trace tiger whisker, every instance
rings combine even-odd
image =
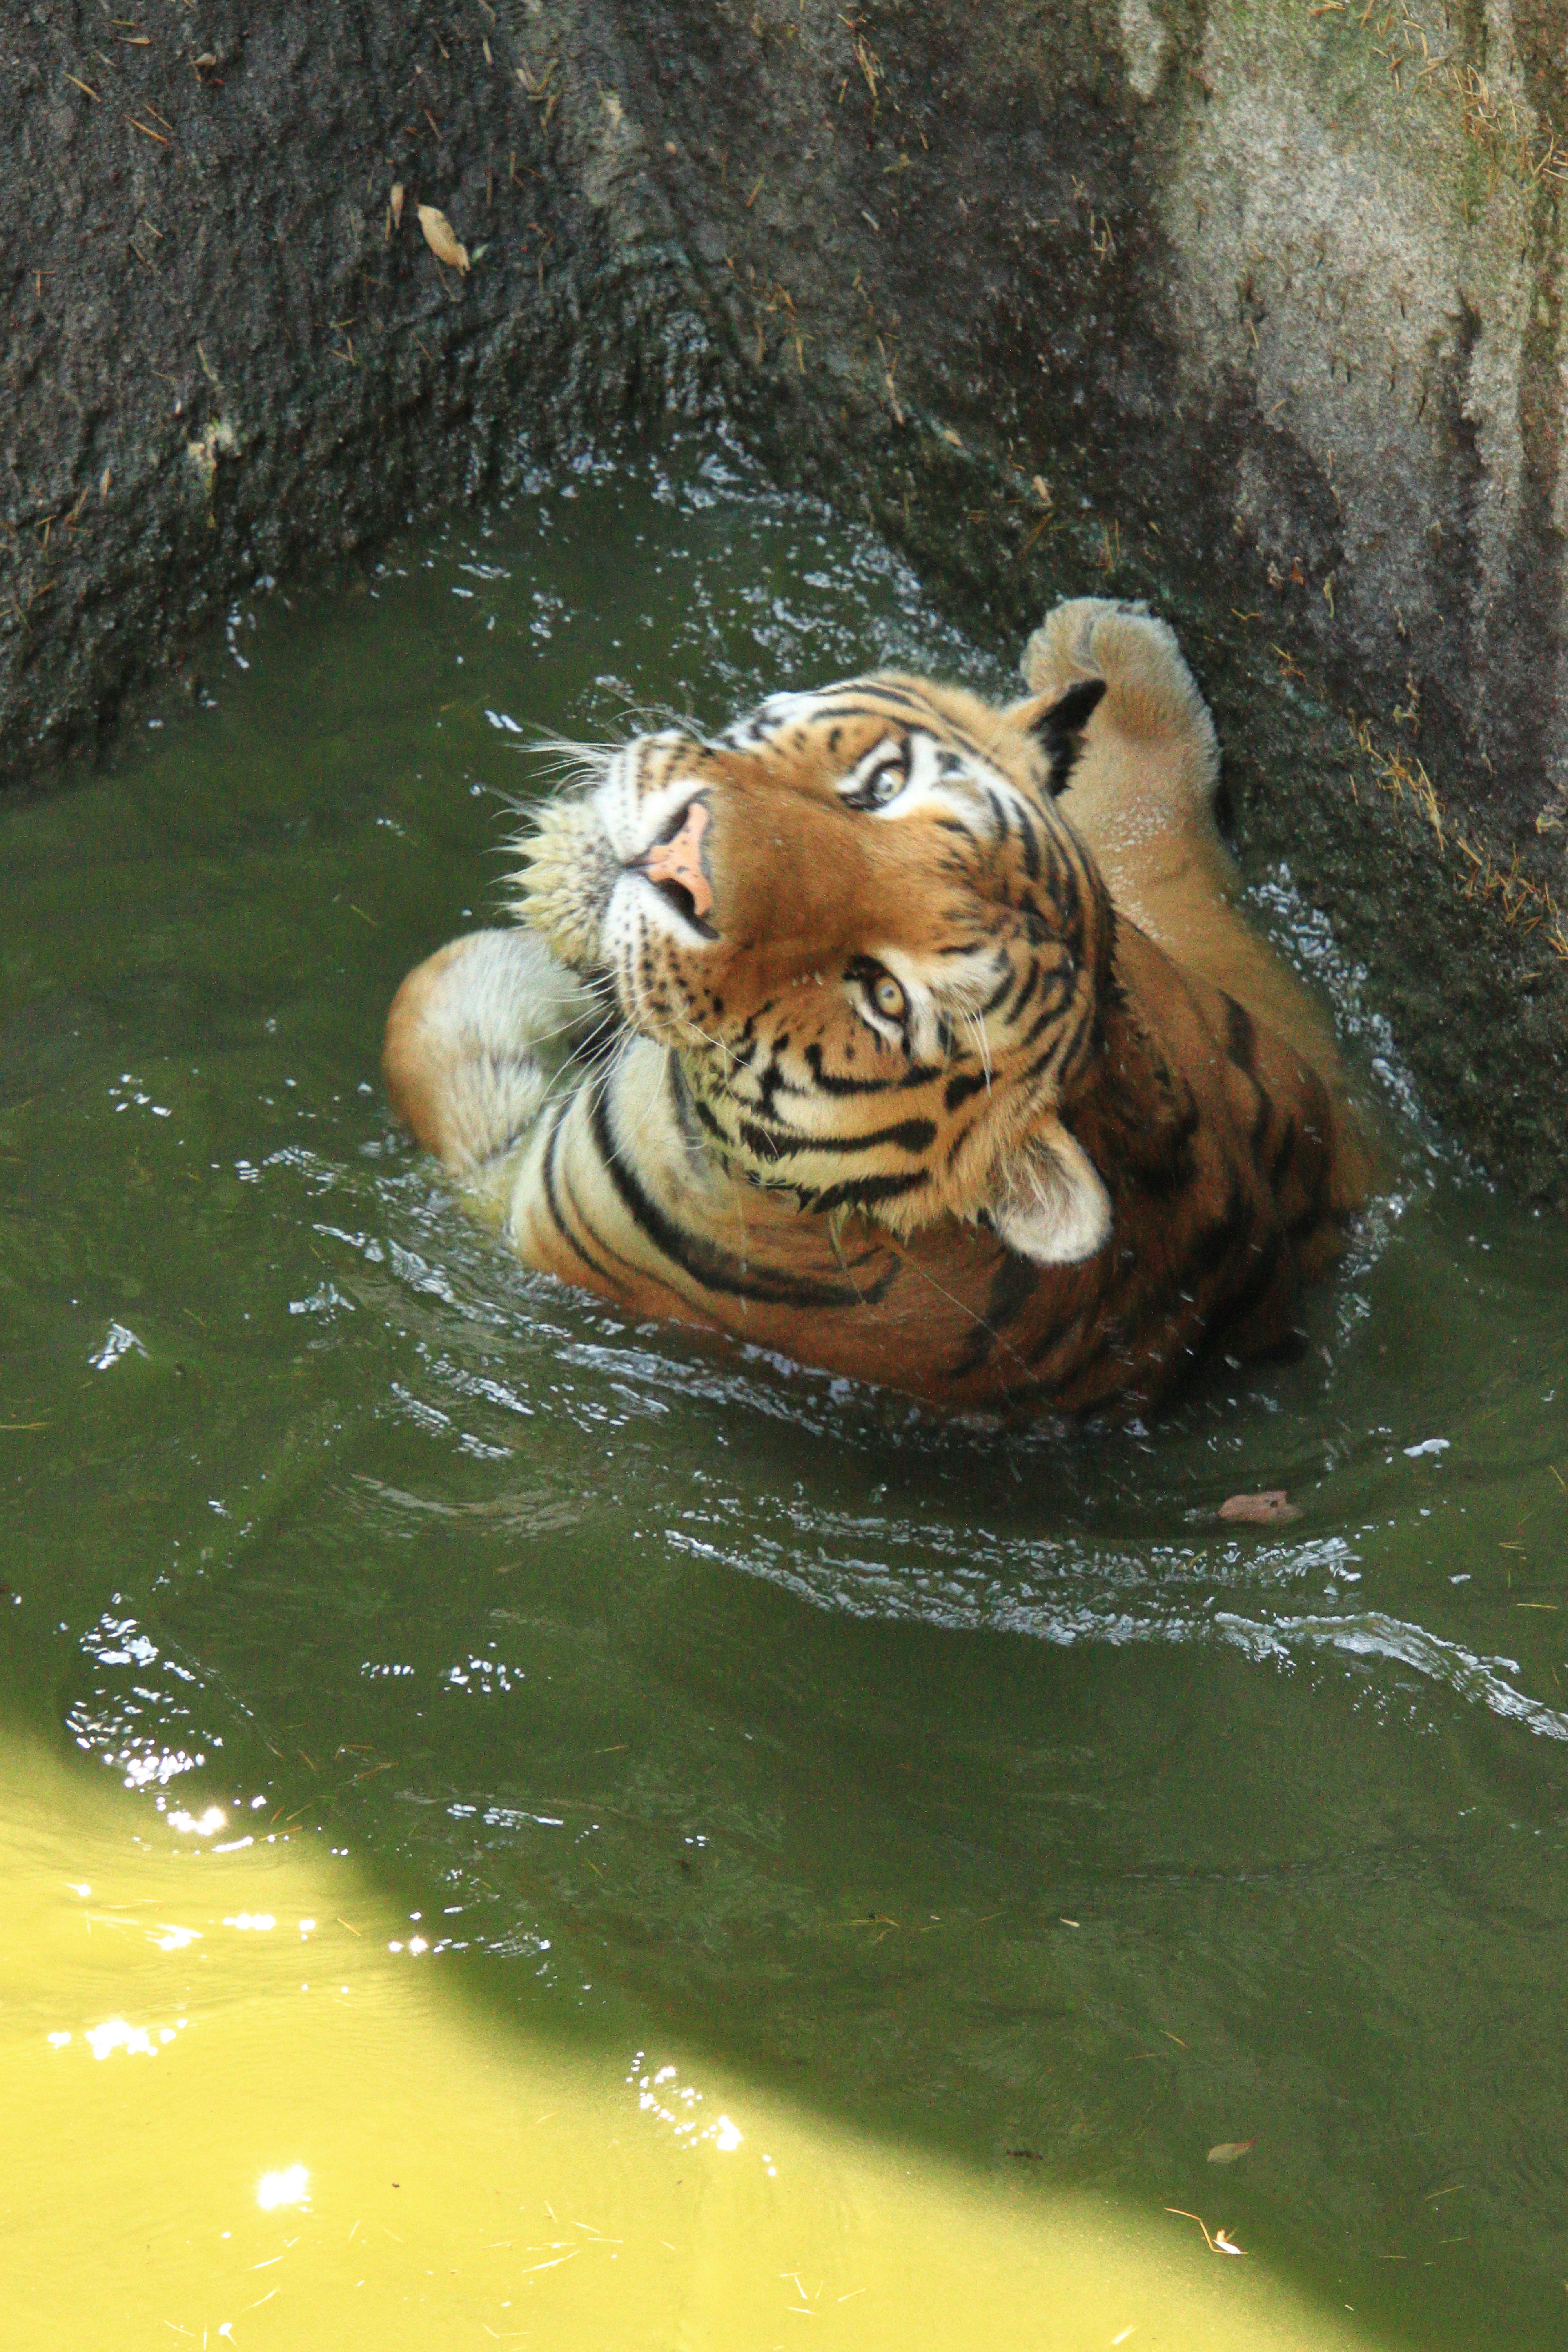
[[[829,1212],[826,1220],[828,1242],[837,1266],[856,1296],[860,1309],[874,1319],[881,1319],[877,1305],[859,1290],[853,1269],[844,1255],[841,1237],[848,1220],[856,1212],[846,1204],[838,1210]]]
[[[603,1107],[608,1099],[609,1090],[629,1052],[634,1034],[628,1032],[600,1067],[591,1072],[584,1082],[585,1090],[595,1111]]]
[[[731,1064],[738,1066],[737,1058],[731,1050],[720,1040],[711,1036],[687,1015],[684,1024],[711,1047],[725,1057]]]
[[[992,1325],[939,1282],[907,1249],[894,1234],[888,1234],[889,1244],[902,1262],[950,1304],[953,1306],[1016,1364],[1026,1379],[1032,1382],[1035,1378],[1032,1367]]]
[[[660,1087],[655,1086],[642,1113],[630,1135],[617,1139],[627,1150],[637,1143],[658,1106]],[[671,1049],[668,1045],[659,1045],[657,1048],[661,1055],[664,1066],[667,1071]],[[634,1040],[629,1034],[620,1052],[620,1059],[627,1058]]]
[[[976,1052],[983,1067],[987,1095],[991,1093],[993,1075],[988,1036],[984,1024],[974,1013],[963,1013],[960,1016],[974,1039]]]
[[[586,1032],[574,1050],[578,1053],[584,1053],[619,1020],[618,1007],[613,1007],[599,1017]],[[531,1046],[546,1044],[572,1030],[579,1024],[576,1017],[570,1017],[553,1028],[542,1032],[531,1031],[526,1041]]]

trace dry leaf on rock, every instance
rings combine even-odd
[[[444,214],[433,206],[422,204],[418,207],[418,218],[427,245],[439,261],[466,274],[470,267],[468,251],[456,236]]]
[[[1220,2143],[1207,2150],[1207,2163],[1229,2165],[1237,2161],[1256,2145],[1256,2138],[1250,2138],[1245,2141]]]
[[[1220,1506],[1217,1515],[1221,1520],[1259,1525],[1285,1525],[1300,1517],[1300,1508],[1289,1503],[1288,1490],[1267,1490],[1251,1494],[1241,1494],[1231,1496]]]

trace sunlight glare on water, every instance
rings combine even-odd
[[[1075,2192],[979,2194],[957,2166],[818,2120],[788,2102],[723,2080],[713,2063],[625,2062],[520,2034],[390,1958],[385,1897],[354,1871],[278,1847],[205,1864],[138,1832],[127,1801],[15,1744],[3,1751],[7,1803],[0,1831],[14,1955],[0,2045],[7,2113],[29,2115],[29,2163],[8,2185],[5,2219],[27,2257],[12,2276],[5,2340],[19,2352],[110,2343],[129,2352],[182,2339],[258,2352],[412,2340],[451,2346],[540,2340],[575,2352],[613,2345],[772,2345],[800,2316],[817,2321],[811,2340],[848,2352],[892,2352],[926,2342],[974,2352],[1016,2337],[1083,2352],[1116,2340],[1203,2343],[1219,2352],[1353,2352],[1352,2322],[1325,2330],[1306,2304],[1264,2273],[1219,2280],[1201,2241]],[[297,1953],[222,1936],[213,1906],[341,1908],[300,1982]],[[81,2036],[107,2064],[81,2072],[78,2034],[41,2023],[88,2013],[111,1991],[139,2016],[174,2015],[182,2032],[103,2027]],[[150,1910],[173,1906],[202,1924],[203,1962],[170,1964],[144,1927]],[[89,1911],[50,1866],[90,1853],[95,1883]],[[258,2151],[308,2146],[311,2158],[256,2173]]]

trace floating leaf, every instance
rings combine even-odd
[[[467,249],[457,237],[447,217],[436,207],[422,204],[418,207],[418,218],[427,245],[439,261],[466,274],[469,268],[469,258]]]
[[[1256,2137],[1238,2142],[1217,2143],[1207,2151],[1207,2163],[1228,2165],[1236,2162],[1257,2144]]]
[[[1261,1525],[1284,1525],[1300,1517],[1300,1508],[1289,1502],[1288,1491],[1282,1489],[1232,1496],[1219,1507],[1218,1517],[1226,1521]]]

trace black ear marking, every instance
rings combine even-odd
[[[1081,747],[1079,736],[1107,691],[1103,678],[1086,678],[1070,686],[1033,722],[1032,730],[1045,748],[1050,764],[1047,788],[1054,799],[1066,789]]]

